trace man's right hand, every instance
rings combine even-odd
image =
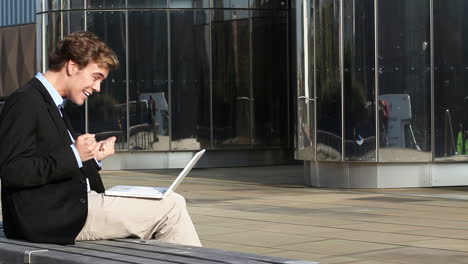
[[[84,162],[91,159],[95,157],[97,143],[95,139],[95,135],[93,134],[83,134],[77,138],[74,144],[80,156],[82,162]]]

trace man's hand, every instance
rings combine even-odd
[[[93,158],[96,154],[96,148],[98,144],[95,139],[95,135],[93,134],[83,134],[77,138],[74,144],[80,156],[82,162],[84,162]]]
[[[98,142],[95,151],[96,149],[95,155],[94,157],[99,161],[101,161],[108,157],[109,156],[113,155],[115,152],[115,145],[116,137],[110,137],[110,138]]]

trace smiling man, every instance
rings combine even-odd
[[[100,84],[119,63],[115,54],[105,43],[92,33],[83,31],[70,34],[57,44],[57,49],[49,56],[49,69],[43,74],[39,73],[30,81],[11,95],[5,104],[0,115],[0,176],[4,231],[8,238],[24,239],[29,241],[62,244],[72,244],[78,240],[89,240],[134,237],[146,239],[154,238],[170,242],[201,246],[198,236],[186,208],[184,197],[174,194],[162,200],[154,200],[105,196],[103,184],[99,172],[102,161],[114,153],[115,136],[96,143],[94,134],[84,134],[74,139],[71,125],[62,109],[65,99],[81,106],[93,93],[100,92]]]

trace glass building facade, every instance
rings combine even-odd
[[[290,34],[289,30],[290,8],[286,0],[105,0],[96,1],[48,0],[37,7],[38,51],[39,68],[43,71],[47,69],[47,55],[62,37],[74,31],[85,30],[94,32],[109,44],[119,57],[121,66],[110,74],[101,87],[101,93],[94,95],[83,107],[68,103],[66,110],[72,118],[74,126],[79,133],[93,132],[100,138],[117,136],[117,149],[121,152],[160,152],[195,151],[201,149],[226,151],[243,150],[245,154],[258,150],[289,150],[291,162],[293,145],[292,114],[289,60]]]
[[[306,176],[309,185],[336,187],[396,187],[453,185],[468,184],[468,167],[464,162],[468,161],[468,89],[464,85],[468,75],[468,42],[465,32],[468,28],[468,19],[464,14],[468,9],[468,2],[460,0],[296,0],[293,7],[295,26],[296,87],[297,91],[296,158],[306,161]]]

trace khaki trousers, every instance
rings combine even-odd
[[[88,216],[85,224],[75,241],[112,239],[132,237],[142,239],[155,239],[168,242],[194,246],[202,246],[191,219],[187,211],[185,200],[181,195],[174,193],[161,200],[107,196],[92,191],[88,193]]]

